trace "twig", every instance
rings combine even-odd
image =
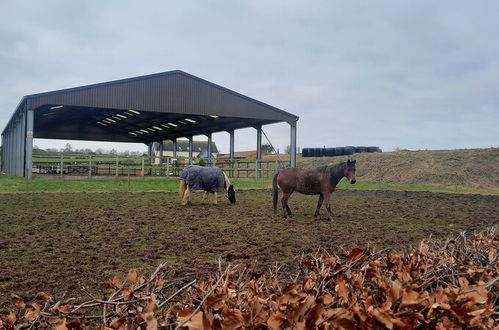
[[[206,294],[201,302],[196,309],[192,312],[190,316],[175,328],[175,330],[177,330],[183,326],[192,319],[193,316],[199,312],[199,311],[206,300],[214,291],[218,286],[223,278],[224,278],[224,274],[221,274],[217,281],[210,291]],[[225,275],[230,267],[227,267],[225,273],[224,271]]]
[[[159,309],[160,308],[166,303],[171,300],[171,299],[177,295],[182,291],[190,286],[194,283],[196,282],[196,280],[192,280],[192,281],[185,285],[165,300],[159,304],[158,305]]]

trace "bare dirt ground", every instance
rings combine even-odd
[[[354,247],[370,245],[378,249],[403,249],[430,235],[446,237],[464,230],[472,231],[499,224],[499,196],[444,194],[421,192],[339,190],[333,194],[334,221],[314,220],[313,215],[317,197],[296,194],[291,197],[290,204],[295,216],[288,220],[272,215],[271,192],[267,191],[239,191],[237,204],[229,205],[225,198],[218,206],[201,203],[201,194],[195,194],[193,207],[180,207],[177,194],[169,193],[66,193],[0,194],[0,310],[8,308],[11,303],[10,294],[31,295],[42,290],[52,294],[81,297],[90,294],[100,295],[98,286],[116,274],[124,274],[132,267],[148,273],[163,261],[176,266],[179,274],[203,274],[216,268],[218,258],[233,263],[248,263],[257,260],[261,267],[267,267],[276,262],[284,264],[284,270],[295,271],[298,255],[322,248],[339,255]]]

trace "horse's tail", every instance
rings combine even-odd
[[[277,179],[279,172],[278,172],[274,175],[273,180],[273,203],[274,213],[277,214],[278,193],[278,188]]]

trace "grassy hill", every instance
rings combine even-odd
[[[481,189],[499,190],[499,148],[488,148],[486,149],[433,150],[410,151],[406,150],[378,153],[364,153],[348,156],[313,158],[299,158],[298,162],[300,167],[307,168],[313,168],[325,164],[344,161],[348,158],[357,159],[357,176],[358,180],[377,182],[401,184],[433,184]]]

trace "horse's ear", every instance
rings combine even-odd
[[[234,188],[233,184],[230,184],[228,188],[229,192],[230,191],[232,190],[233,192]]]
[[[352,163],[355,164],[356,162],[356,160],[353,160]]]

